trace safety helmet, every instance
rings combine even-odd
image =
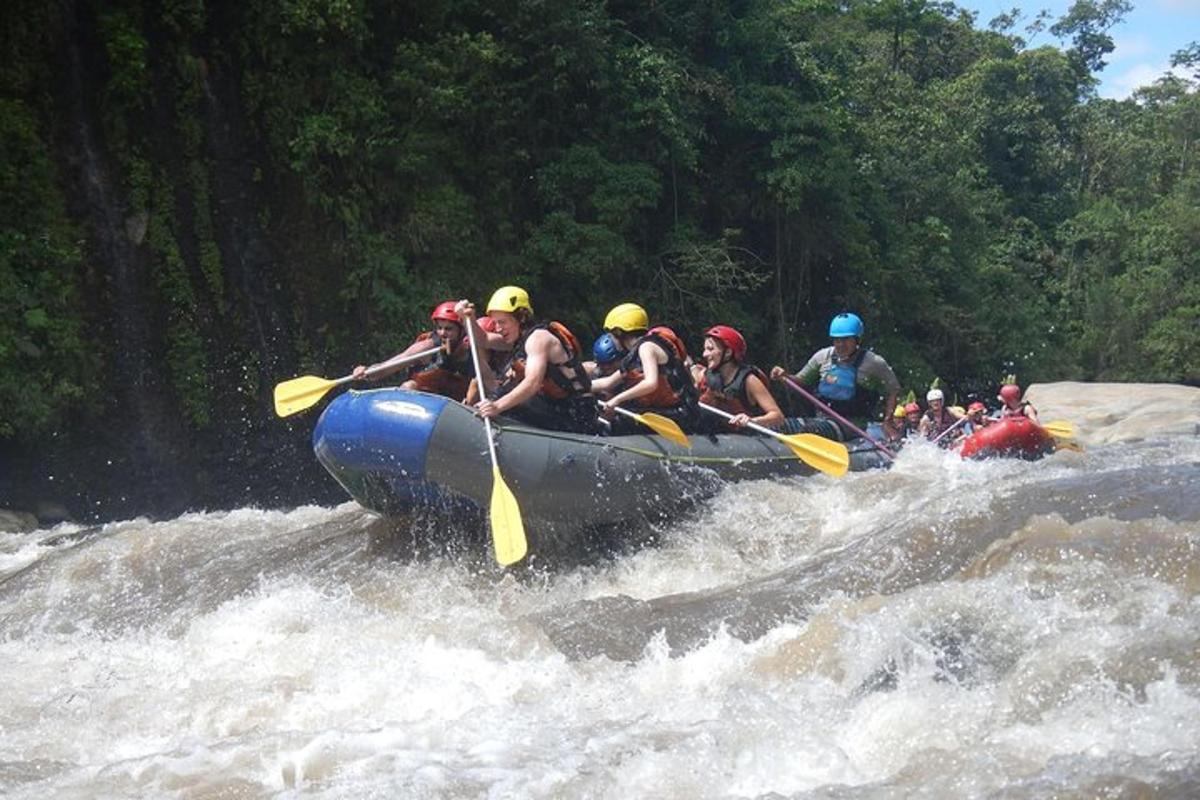
[[[496,332],[496,322],[491,316],[482,316],[477,319],[477,323],[481,329],[492,334]]]
[[[644,331],[649,328],[649,317],[644,308],[634,303],[622,303],[612,308],[606,316],[603,325],[605,331],[620,330],[627,333]]]
[[[932,389],[927,392],[926,398],[927,402],[940,401],[944,401],[944,392],[940,389]]]
[[[456,301],[445,301],[436,306],[431,315],[431,320],[436,321],[447,321],[459,324],[461,325],[461,320],[455,309]]]
[[[1012,384],[1005,384],[1000,389],[998,397],[1001,401],[1008,403],[1016,403],[1020,400],[1021,392],[1019,386]]]
[[[970,404],[968,408],[968,413],[982,412],[986,412],[986,406],[982,402],[976,401]]]
[[[620,358],[623,352],[617,340],[609,333],[605,332],[595,340],[593,347],[593,354],[596,362],[600,364],[607,364]]]
[[[954,405],[949,407],[949,410],[954,414],[961,416],[965,415],[966,411],[961,405]]]
[[[919,414],[921,410],[918,404],[914,402],[912,402],[905,405],[904,409],[906,414]]]
[[[898,404],[895,408],[893,413],[893,417],[898,419],[905,417],[906,411],[904,404]]]
[[[864,331],[864,325],[860,317],[852,313],[846,312],[833,317],[829,327],[829,334],[830,338],[861,337]]]
[[[526,309],[531,315],[533,312],[528,293],[522,288],[510,285],[499,288],[493,294],[488,302],[485,310],[489,313],[496,311],[514,313],[519,309]]]
[[[726,349],[730,351],[734,360],[740,362],[744,359],[748,347],[744,338],[735,328],[723,325],[715,325],[706,330],[704,336],[716,339]]]

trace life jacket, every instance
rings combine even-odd
[[[828,371],[822,375],[817,388],[817,394],[823,399],[828,401],[847,402],[854,399],[858,390],[857,381],[857,373],[866,354],[866,350],[859,348],[858,353],[850,363],[843,363],[838,360],[836,354],[831,357],[832,365]]]
[[[414,384],[418,390],[448,397],[459,402],[465,398],[470,381],[474,376],[474,369],[467,340],[463,338],[452,353],[448,354],[441,346],[445,341],[435,332],[424,332],[414,342],[427,342],[432,346],[438,346],[439,349],[430,362],[423,365],[418,365],[411,370],[407,379]]]
[[[643,408],[673,408],[694,402],[697,392],[686,366],[688,355],[682,340],[669,327],[657,326],[647,331],[631,348],[622,361],[620,368],[623,375],[623,388],[629,388],[641,382],[645,377],[638,351],[643,343],[650,342],[661,348],[667,355],[667,364],[660,366],[658,382],[652,393],[637,398],[630,404]]]
[[[558,340],[567,354],[567,360],[558,364],[548,363],[539,394],[551,400],[562,400],[572,396],[587,394],[591,392],[591,382],[580,360],[581,347],[578,338],[564,325],[556,321],[537,323],[523,331],[505,368],[505,379],[498,391],[498,395],[504,395],[524,379],[527,356],[526,345],[528,337],[538,330],[546,330]]]
[[[929,439],[935,438],[952,426],[958,421],[944,406],[939,417],[933,415],[932,409],[928,410],[924,413],[923,417],[930,422],[930,427],[927,435]],[[947,439],[943,439],[942,442],[947,442]]]
[[[1005,404],[1001,409],[1000,414],[1001,418],[1012,417],[1027,417],[1026,409],[1032,407],[1031,403],[1023,399],[1016,409],[1011,409]]]
[[[696,386],[700,393],[699,400],[705,403],[721,409],[731,414],[746,414],[750,416],[761,416],[766,412],[752,401],[748,393],[746,385],[749,375],[756,375],[766,386],[768,379],[761,369],[747,363],[739,365],[731,380],[727,384],[723,381],[720,371],[708,369]]]

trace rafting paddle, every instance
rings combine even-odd
[[[1060,438],[1067,439],[1075,437],[1075,427],[1071,422],[1064,420],[1057,420],[1041,424],[1048,433],[1056,438]]]
[[[652,412],[636,413],[620,407],[613,407],[614,411],[635,420],[651,429],[668,440],[687,448],[692,447],[689,439],[676,422],[667,417]]]
[[[788,387],[808,400],[815,406],[856,434],[864,439],[891,460],[895,460],[896,454],[838,413],[805,389],[790,376],[784,375],[781,378]]]
[[[966,415],[957,420],[954,424],[935,437],[931,442],[935,444],[937,443],[949,434],[965,424],[969,419]]]
[[[274,387],[274,404],[276,414],[280,417],[286,417],[308,409],[317,403],[332,388],[357,379],[352,374],[339,379],[332,380],[310,375],[306,375],[279,383]],[[384,362],[365,372],[360,379],[368,379],[386,370],[433,355],[440,348],[434,348],[418,353]]]
[[[789,447],[796,456],[810,466],[820,471],[840,478],[847,472],[849,465],[849,456],[845,445],[813,434],[802,434],[786,435],[750,421],[747,426],[753,430],[780,440]],[[735,415],[701,402],[698,406],[703,410],[727,419],[733,419]]]
[[[522,560],[527,551],[527,542],[520,510],[516,499],[502,477],[495,448],[494,433],[490,418],[483,418],[493,472],[493,483],[489,517],[496,561],[504,567]],[[480,397],[486,399],[483,383],[478,348],[474,333],[474,324],[468,320],[465,325],[468,335],[473,363],[479,387]]]

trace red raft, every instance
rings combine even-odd
[[[1010,417],[994,422],[962,440],[960,453],[963,458],[1015,457],[1032,460],[1039,458],[1055,450],[1055,439],[1042,427],[1026,417]]]

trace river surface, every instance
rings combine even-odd
[[[1106,387],[1057,384],[1033,389],[1044,419],[1073,419],[1087,452],[1061,452],[1041,462],[966,462],[928,446],[911,447],[891,471],[732,485],[687,521],[663,530],[651,547],[589,564],[514,577],[490,564],[486,547],[412,555],[413,532],[380,536],[376,519],[353,504],[282,511],[249,509],[0,536],[0,795],[9,798],[167,797],[172,798],[555,798],[1200,797],[1200,390],[1157,386]]]

